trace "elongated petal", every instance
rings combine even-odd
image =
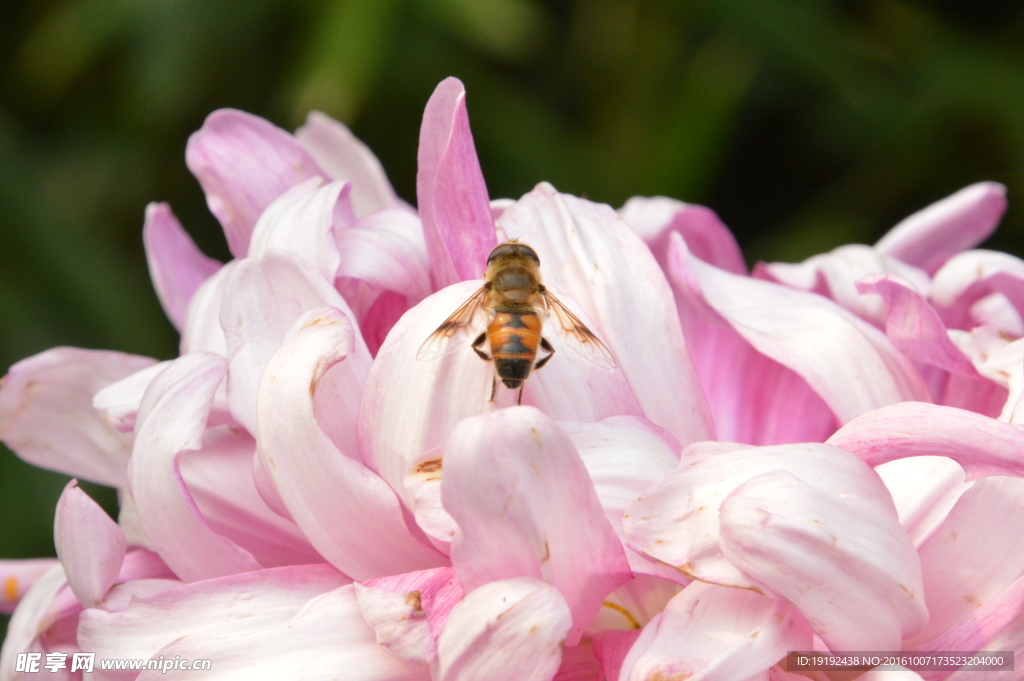
[[[539,255],[546,281],[555,292],[566,294],[586,312],[594,325],[592,330],[608,345],[646,418],[669,431],[683,446],[713,437],[711,418],[686,348],[670,287],[654,257],[638,236],[609,207],[558,193],[550,184],[542,183],[502,214],[499,224],[507,234],[514,234],[533,247]],[[571,366],[561,355],[550,362],[551,368],[560,363]],[[610,414],[595,417],[577,418],[557,417],[564,420],[596,420]],[[548,412],[548,405],[537,403]]]
[[[746,274],[747,270],[741,251],[733,235],[713,210],[704,206],[689,204],[664,197],[634,197],[629,199],[619,212],[623,219],[634,228],[649,247],[661,266],[665,268],[670,233],[677,232],[685,240],[691,252],[703,260],[722,269],[738,274]]]
[[[48,558],[39,559],[13,560],[0,560],[0,605],[0,613],[7,614],[12,613],[22,597],[38,579],[57,563],[56,559]]]
[[[442,630],[452,609],[463,598],[463,591],[452,568],[446,567],[400,575],[383,577],[356,584],[356,594],[362,616],[375,631],[377,641],[404,661],[427,664],[437,657],[435,640]]]
[[[58,502],[55,515],[54,542],[58,556],[67,576],[68,584],[80,602],[86,607],[97,607],[116,580],[125,554],[126,544],[124,535],[118,526],[95,501],[77,487],[77,480],[72,479],[65,488]]]
[[[776,471],[786,471],[811,485],[836,497],[855,488],[861,496],[887,504],[895,525],[897,516],[888,491],[875,473],[861,461],[836,448],[820,444],[781,445],[761,447],[709,442],[692,445],[683,452],[679,466],[672,473],[650,488],[628,510],[623,522],[630,546],[639,552],[673,566],[688,576],[715,583],[751,588],[759,585],[738,569],[721,551],[719,506],[729,493],[755,476]]]
[[[1024,313],[1024,260],[1006,253],[977,249],[958,254],[949,260],[935,273],[931,293],[931,300],[940,313],[947,326],[951,328],[970,328],[970,313],[973,305],[994,291],[1003,293],[1019,313]]]
[[[754,477],[736,489],[721,503],[720,514],[722,551],[729,561],[746,575],[790,601],[807,618],[815,632],[831,650],[898,650],[902,638],[921,629],[928,620],[919,560],[911,541],[892,509],[891,500],[871,496],[851,485],[840,493],[809,484],[788,471],[775,471]]]
[[[637,629],[630,631],[608,629],[597,632],[594,637],[593,647],[595,655],[599,661],[601,671],[605,679],[617,681],[620,677],[621,669],[626,657],[638,638],[642,633],[644,629]]]
[[[158,651],[166,659],[213,660],[210,670],[192,670],[146,671],[139,675],[139,681],[194,679],[212,681],[243,678],[252,681],[278,681],[283,678],[298,681],[332,681],[341,675],[348,681],[427,681],[431,678],[426,666],[404,663],[377,643],[373,631],[361,618],[352,584],[326,593],[310,601],[290,620],[256,630],[220,637],[196,635],[183,637]]]
[[[795,371],[821,396],[842,424],[881,406],[907,400],[929,401],[930,395],[927,386],[911,362],[893,348],[891,342],[877,329],[821,296],[756,279],[737,276],[710,266],[689,254],[681,239],[675,238],[670,249],[670,265],[679,285],[693,285],[709,305],[732,325],[735,330],[760,352]]]
[[[224,377],[225,365],[224,359],[208,353],[194,353],[175,360],[150,386],[143,401],[128,477],[132,496],[147,536],[157,553],[184,581],[195,581],[261,568],[250,553],[211,529],[195,504],[181,476],[177,461],[182,452],[201,449],[208,414],[216,391]]]
[[[131,449],[131,436],[116,431],[92,405],[93,395],[106,386],[155,363],[154,359],[115,352],[65,348],[52,349],[14,364],[0,382],[0,439],[23,460],[37,466],[111,486],[122,486],[125,481],[125,470]]]
[[[229,361],[228,395],[232,413],[252,433],[256,432],[257,391],[264,368],[298,318],[311,309],[328,306],[342,310],[348,318],[352,318],[351,312],[342,298],[309,264],[293,255],[276,251],[258,259],[247,259],[237,264],[226,283],[220,319],[226,335]],[[364,342],[356,330],[353,349],[341,371],[352,386],[361,386],[366,376],[371,360]],[[338,413],[331,417],[345,424],[355,417],[355,404],[358,398],[358,387],[339,396]]]
[[[237,258],[246,257],[253,228],[264,209],[288,189],[312,177],[327,177],[310,154],[301,147],[291,135],[261,118],[238,110],[222,109],[209,115],[200,130],[190,136],[186,149],[186,163],[206,193],[207,204],[224,229],[231,252]]]
[[[994,598],[1024,572],[1024,538],[1018,530],[1024,521],[1024,479],[989,477],[977,481],[960,497],[943,524],[919,551],[923,570],[926,602],[931,616],[927,627],[912,638],[907,644],[915,647],[926,643],[959,623],[980,607]]]
[[[356,349],[352,327],[343,313],[329,308],[312,311],[300,319],[295,331],[268,363],[261,382],[258,406],[258,440],[265,470],[269,473],[288,511],[321,555],[345,573],[359,580],[443,565],[443,557],[410,534],[397,496],[380,477],[352,458],[343,456],[317,423],[313,397],[326,373],[339,362],[348,362]]]
[[[554,676],[562,659],[562,644],[569,632],[572,618],[565,600],[558,590],[540,580],[521,577],[492,582],[472,591],[454,608],[438,641],[439,681],[473,681],[479,679],[494,681],[546,681]]]
[[[1013,426],[982,415],[951,407],[911,402],[893,405],[862,416],[837,431],[827,442],[855,454],[872,466],[896,459],[924,455],[948,457],[958,462],[964,469],[969,480],[988,475],[1005,475],[1024,477],[1024,432]]]
[[[891,493],[899,515],[900,522],[907,531],[916,547],[920,547],[943,522],[960,495],[971,487],[972,483],[965,482],[966,477],[963,468],[953,460],[945,457],[921,456],[895,460],[874,467]]]
[[[574,615],[570,645],[575,645],[583,626],[595,616],[606,595],[632,578],[622,546],[602,509],[587,471],[567,435],[551,420],[533,407],[515,407],[464,420],[453,432],[445,452],[442,501],[459,528],[452,540],[452,561],[461,583],[468,591],[497,579],[523,576],[543,578],[560,590]]]
[[[133,432],[138,411],[145,391],[151,382],[171,363],[166,361],[148,366],[115,382],[96,392],[92,401],[93,407],[102,414],[118,432]]]
[[[950,371],[970,376],[977,376],[976,371],[968,358],[950,339],[945,326],[938,314],[909,282],[897,276],[872,275],[858,283],[858,290],[864,293],[872,292],[880,294],[883,300],[886,333],[896,348],[912,359]]]
[[[199,286],[217,271],[223,264],[204,255],[198,248],[173,214],[168,203],[152,203],[147,205],[143,235],[150,275],[159,299],[170,320],[179,331],[184,328],[189,301]]]
[[[908,217],[891,229],[875,246],[880,251],[933,273],[947,258],[982,242],[993,232],[1006,209],[1006,186],[993,182],[982,182],[968,186]]]
[[[58,594],[67,584],[63,569],[58,563],[41,575],[23,597],[8,624],[6,637],[0,650],[0,681],[13,681],[23,675],[16,672],[16,655],[21,652],[41,651],[37,638],[55,622],[52,606]]]
[[[426,106],[420,133],[417,180],[417,198],[431,262],[432,278],[435,289],[463,280],[476,278],[484,271],[489,252],[497,243],[487,190],[474,146],[465,101],[465,88],[457,78],[449,77],[438,85]]]
[[[671,600],[664,611],[645,627],[623,662],[619,678],[625,681],[654,681],[672,678],[691,678],[703,681],[743,681],[761,676],[790,650],[806,649],[811,643],[811,631],[799,613],[783,601],[773,600],[753,592],[694,582]]]
[[[306,123],[296,131],[295,138],[302,147],[308,151],[329,176],[336,180],[349,180],[352,184],[352,207],[357,218],[375,211],[401,206],[402,202],[397,197],[379,161],[369,148],[351,133],[345,125],[318,111],[313,111],[307,116]]]
[[[91,609],[80,617],[79,640],[84,649],[95,651],[100,658],[148,658],[167,645],[183,636],[222,637],[247,633],[288,622],[308,600],[347,584],[349,580],[328,564],[275,568],[239,574],[187,584],[149,596],[135,598],[126,610],[114,613]]]
[[[210,352],[223,356],[227,355],[227,346],[224,331],[221,326],[220,317],[225,287],[234,269],[241,261],[233,260],[222,267],[219,271],[204,282],[197,290],[190,301],[180,344],[180,354],[187,354],[191,352]]]

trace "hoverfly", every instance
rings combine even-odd
[[[490,318],[485,328],[470,345],[480,358],[495,365],[490,402],[494,402],[498,379],[509,389],[520,388],[517,403],[521,405],[523,385],[532,371],[541,369],[553,356],[555,349],[543,335],[541,314],[554,318],[556,328],[566,343],[584,357],[607,370],[613,370],[616,365],[609,351],[597,337],[541,283],[539,257],[531,247],[513,240],[499,245],[488,256],[484,285],[458,308],[426,339],[417,352],[417,360],[433,359],[455,351]],[[538,348],[547,354],[537,361]],[[490,355],[482,348],[485,342],[489,345]]]

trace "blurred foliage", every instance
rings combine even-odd
[[[205,252],[226,260],[226,244],[183,160],[184,141],[219,106],[246,109],[293,130],[314,107],[345,121],[378,153],[401,196],[414,203],[416,148],[421,111],[437,81],[454,74],[466,83],[473,130],[492,197],[517,197],[543,179],[566,191],[619,206],[628,196],[662,194],[712,206],[734,230],[750,259],[794,261],[850,241],[870,243],[903,216],[967,184],[988,178],[1010,187],[1011,207],[991,247],[1024,253],[1024,62],[1024,9],[1020,2],[959,0],[678,0],[7,0],[0,5],[0,368],[56,344],[108,348],[163,358],[174,357],[177,339],[150,289],[140,237],[143,208],[150,200],[167,200]],[[0,557],[52,555],[52,512],[65,477],[36,470],[0,451]],[[113,495],[91,489],[113,511]]]

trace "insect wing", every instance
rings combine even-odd
[[[417,351],[417,360],[428,360],[437,358],[455,351],[465,342],[469,341],[472,336],[481,325],[485,318],[486,303],[489,291],[489,287],[483,286],[475,293],[443,322],[423,343]]]
[[[549,291],[545,290],[542,295],[549,319],[553,317],[560,337],[565,341],[566,345],[585,358],[606,370],[611,371],[615,369],[616,364],[609,350],[586,325],[581,322],[574,314]]]

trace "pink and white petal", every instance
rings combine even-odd
[[[437,655],[435,640],[442,630],[452,609],[463,598],[463,591],[451,567],[435,569],[373,579],[355,585],[357,601],[363,618],[375,630],[377,642],[385,646],[398,657],[407,662],[429,664]]]
[[[600,664],[594,655],[592,646],[583,644],[574,647],[563,649],[561,665],[551,681],[594,681],[600,678],[601,670]]]
[[[777,471],[785,471],[826,493],[837,496],[857,490],[857,496],[875,500],[888,508],[895,524],[897,515],[888,491],[875,473],[859,459],[833,447],[816,443],[762,447],[712,442],[694,444],[683,451],[680,463],[676,470],[648,489],[628,510],[623,522],[630,548],[672,566],[686,576],[724,585],[753,588],[760,585],[741,571],[723,554],[720,544],[720,505],[733,490],[753,477]]]
[[[308,113],[305,125],[296,130],[295,137],[299,144],[307,151],[333,180],[350,180],[353,186],[351,197],[354,212],[357,218],[379,210],[399,207],[405,205],[396,195],[380,162],[368,147],[362,142],[342,123],[318,111]]]
[[[520,577],[541,577],[559,590],[572,611],[573,623],[568,645],[576,645],[583,627],[598,613],[605,596],[632,578],[622,546],[604,512],[585,467],[567,435],[549,418],[533,407],[514,407],[463,420],[452,432],[445,453],[442,501],[459,528],[451,543],[452,562],[463,588],[470,590],[497,579]]]
[[[22,560],[0,559],[0,584],[2,588],[0,592],[0,614],[11,614],[23,596],[37,580],[57,563],[56,559],[48,558],[26,559]]]
[[[131,449],[131,435],[117,432],[92,405],[93,396],[101,389],[156,362],[150,358],[116,352],[59,347],[44,352],[14,364],[0,381],[0,438],[20,459],[37,466],[110,486],[122,486],[125,481],[125,470]]]
[[[970,314],[971,307],[978,301],[995,291],[1004,293],[1020,314],[1024,311],[1024,260],[1006,253],[979,249],[963,252],[953,257],[936,272],[933,278],[931,294],[932,301],[949,328],[970,328],[971,323]]]
[[[192,670],[146,671],[139,675],[138,681],[193,679],[211,681],[245,678],[254,681],[276,681],[287,678],[296,681],[332,681],[342,674],[347,681],[427,681],[431,678],[427,666],[404,663],[376,642],[374,632],[361,617],[352,584],[328,592],[307,602],[290,620],[228,636],[214,635],[187,635],[157,651],[166,659],[213,660],[211,670]]]
[[[227,354],[225,334],[220,322],[221,307],[223,302],[225,286],[239,260],[234,260],[224,265],[219,271],[208,279],[197,289],[188,306],[185,325],[182,331],[180,343],[180,354],[187,354],[191,352],[210,352],[223,356]]]
[[[541,257],[545,280],[553,290],[578,304],[594,323],[592,328],[611,350],[645,417],[670,432],[683,446],[713,437],[711,417],[686,347],[670,286],[651,252],[633,230],[610,207],[558,193],[550,184],[542,183],[504,212],[499,222],[503,230],[529,243]],[[560,357],[551,362],[579,372],[588,363]],[[555,416],[561,420],[598,420],[613,413],[593,417]]]
[[[247,256],[253,227],[264,210],[278,197],[292,187],[312,177],[327,177],[324,172],[309,153],[288,133],[259,117],[234,109],[220,109],[207,116],[201,129],[190,136],[186,149],[186,163],[204,190],[209,208],[224,228],[230,250],[237,259]]]
[[[150,658],[163,647],[184,636],[221,637],[243,634],[282,624],[288,621],[311,599],[349,583],[348,579],[328,564],[275,568],[239,574],[182,585],[145,596],[136,597],[125,610],[115,613],[91,608],[81,615],[78,634],[81,645],[102,659],[119,658]],[[108,673],[105,678],[133,678],[138,672]]]
[[[923,572],[926,602],[930,615],[928,626],[905,642],[908,647],[920,647],[967,618],[981,606],[996,597],[1024,572],[1024,540],[1019,529],[1024,520],[1024,480],[1004,477],[987,477],[977,481],[960,497],[942,525],[919,550]]]
[[[199,286],[219,270],[223,264],[204,255],[183,228],[166,203],[150,203],[146,209],[143,236],[149,270],[157,296],[173,325],[180,331],[184,328],[189,301]]]
[[[865,493],[853,485],[839,493],[808,483],[787,471],[777,470],[751,478],[728,495],[720,507],[721,549],[728,560],[746,575],[792,603],[805,616],[816,633],[831,650],[900,650],[901,639],[922,629],[928,620],[920,562],[908,535],[892,511],[892,502]]]
[[[600,670],[603,675],[597,678],[609,681],[617,681],[620,677],[623,662],[643,630],[638,628],[631,631],[608,629],[597,632],[593,639],[593,651],[599,662]]]
[[[445,558],[410,533],[399,500],[386,482],[360,462],[343,455],[319,425],[314,410],[314,398],[321,381],[336,364],[349,361],[358,351],[352,325],[339,310],[317,309],[300,318],[294,331],[268,363],[261,382],[257,410],[259,453],[289,513],[323,557],[345,573],[359,580],[442,565]]]
[[[265,366],[281,345],[296,320],[309,310],[327,306],[339,309],[351,320],[352,314],[342,297],[305,261],[289,253],[272,252],[259,259],[246,259],[235,266],[226,285],[220,319],[226,335],[229,362],[228,379],[228,397],[233,415],[252,433],[256,432],[257,391]],[[336,405],[338,412],[332,417],[341,423],[332,432],[344,432],[355,417],[355,406],[359,390],[366,378],[372,360],[364,342],[356,329],[353,350],[340,371],[350,389],[338,396],[343,402]],[[352,457],[352,449],[346,445],[341,450]]]
[[[329,283],[333,282],[341,259],[335,240],[334,231],[348,225],[335,225],[334,212],[339,203],[348,203],[352,184],[345,182],[333,182],[321,187],[321,178],[313,177],[285,192],[266,208],[254,226],[247,258],[260,258],[273,250],[291,253],[305,260]]]
[[[942,524],[958,499],[973,483],[965,482],[966,476],[962,467],[957,462],[945,457],[919,456],[895,460],[879,465],[875,469],[891,493],[898,512],[901,525],[907,530],[915,546],[919,548]]]
[[[410,495],[412,500],[411,507],[417,524],[426,534],[434,546],[443,553],[450,555],[450,541],[459,527],[443,506],[441,494],[442,473],[444,448],[438,447],[427,451],[414,461],[403,482],[404,491]]]
[[[951,373],[947,381],[941,404],[974,412],[988,417],[995,418],[999,417],[1007,401],[1008,389],[986,378],[973,378]]]
[[[342,258],[336,276],[364,281],[374,289],[396,291],[416,303],[431,293],[430,270],[420,221],[415,215],[403,210],[394,209],[377,212],[360,219],[350,229],[336,230],[335,239]]]
[[[875,246],[881,253],[892,256],[932,273],[949,258],[984,241],[996,228],[1006,208],[1006,186],[993,182],[981,182],[966,187],[906,218],[890,230]]]
[[[807,650],[811,645],[811,631],[803,617],[789,604],[753,592],[694,582],[671,600],[663,611],[645,627],[623,661],[619,681],[654,681],[671,678],[684,678],[705,681],[742,681],[768,678],[768,670],[791,650]]]
[[[842,424],[881,406],[907,400],[930,401],[929,389],[912,363],[895,349],[882,332],[822,296],[751,278],[738,276],[713,267],[688,253],[682,240],[676,237],[670,245],[670,267],[679,284],[685,282],[699,290],[703,300],[731,324],[735,330],[760,352],[795,371],[819,394]]]
[[[951,407],[909,402],[889,406],[863,416],[842,427],[826,442],[855,454],[870,465],[875,466],[893,460],[913,456],[945,456],[958,462],[964,469],[969,480],[990,475],[1004,475],[1024,477],[1024,431],[1013,426],[982,415]]]
[[[128,473],[129,488],[146,535],[154,549],[172,570],[184,581],[194,581],[259,569],[260,565],[250,553],[229,539],[218,534],[211,528],[196,505],[179,471],[179,458],[183,452],[201,449],[208,415],[216,392],[223,380],[226,367],[224,358],[207,353],[194,353],[178,358],[150,384],[140,409],[134,447]]]
[[[56,562],[45,573],[38,577],[22,598],[8,624],[6,637],[0,650],[0,681],[13,681],[23,675],[15,671],[16,655],[24,652],[39,652],[45,650],[37,639],[58,620],[52,611],[54,602],[61,590],[66,588],[67,584],[62,566]]]
[[[438,85],[426,106],[420,133],[417,180],[417,200],[430,260],[433,286],[436,290],[464,280],[477,278],[484,271],[488,254],[497,243],[487,190],[474,146],[465,100],[465,88],[457,78],[449,77]]]
[[[98,606],[117,579],[125,555],[126,543],[124,534],[102,508],[77,486],[77,480],[73,479],[66,486],[57,504],[55,513],[54,542],[57,554],[64,568],[69,586],[83,606],[89,608]]]
[[[992,326],[1010,337],[1017,338],[1024,336],[1024,318],[1007,296],[999,292],[994,292],[980,299],[969,307],[969,316],[973,325],[981,326],[986,325]]]
[[[438,681],[474,681],[482,678],[491,681],[548,681],[557,673],[562,657],[562,645],[568,635],[572,621],[569,606],[556,588],[538,579],[521,577],[491,582],[471,591],[452,611],[444,630],[438,640]]]
[[[638,235],[647,243],[660,265],[665,269],[670,232],[677,232],[682,236],[691,251],[698,257],[712,265],[737,274],[746,274],[747,268],[738,244],[730,231],[711,208],[695,204],[687,204],[677,200],[660,197],[631,197],[619,211],[620,216],[637,231]]]
[[[885,330],[896,349],[914,360],[967,376],[976,376],[977,372],[968,357],[951,341],[944,324],[936,311],[912,283],[896,275],[870,275],[857,283],[857,289],[863,293],[873,292],[881,296],[884,309]]]
[[[155,377],[170,365],[170,361],[164,361],[146,367],[115,382],[96,392],[92,401],[93,407],[103,415],[117,431],[125,433],[133,432],[139,407],[146,389]]]

